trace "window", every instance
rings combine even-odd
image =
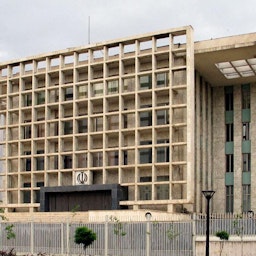
[[[156,81],[157,79],[156,84],[156,86],[159,87],[167,87],[169,82],[168,81],[168,73],[159,73],[157,74],[156,75]]]
[[[242,109],[250,109],[250,85],[242,85]]]
[[[157,162],[169,162],[169,147],[158,147],[157,149],[156,147],[157,155]]]
[[[118,155],[118,151],[114,151],[112,152],[108,152],[108,165],[110,166],[114,166],[118,165],[118,159],[119,161]]]
[[[146,149],[141,149],[139,150],[140,160],[140,164],[152,163],[152,148],[144,148]]]
[[[251,210],[251,186],[249,185],[243,185],[242,198],[243,202],[242,200],[242,206],[243,212],[247,212]]]
[[[46,103],[45,102],[45,93],[43,90],[41,93],[40,91],[37,95],[37,103],[38,105]]]
[[[140,126],[142,127],[147,126],[151,126],[152,124],[152,113],[151,111],[147,111],[145,112],[140,112]]]
[[[93,153],[93,167],[99,167],[103,166],[103,153],[101,152],[95,152],[97,153]]]
[[[167,110],[158,110],[157,112],[156,110],[157,120],[157,125],[162,125],[169,124],[169,111]]]
[[[103,129],[103,117],[96,117],[94,120],[94,130],[95,132],[100,131],[104,130]]]
[[[151,89],[152,87],[152,76],[150,75],[143,75],[145,76],[141,76],[139,77],[140,89],[144,90],[147,89]]]
[[[31,192],[30,190],[28,191],[23,191],[23,203],[30,203],[31,201]],[[29,188],[31,187],[31,183],[24,183],[23,186],[25,188]]]
[[[128,164],[128,153],[125,149],[125,151],[123,151],[123,164],[126,165]]]
[[[65,155],[63,159],[64,163],[64,169],[71,169],[72,167],[72,156],[67,155],[66,157]]]
[[[64,135],[71,134],[73,133],[73,121],[65,121],[64,124]]]
[[[231,87],[227,87],[225,90],[225,110],[228,111],[232,111],[233,109],[233,88]]]
[[[242,125],[242,139],[245,140],[250,140],[250,123],[248,122],[244,122]]]
[[[107,117],[108,125],[108,129],[110,130],[114,130],[119,128],[119,116],[117,115],[112,115]]]
[[[134,91],[135,87],[135,78],[133,77],[131,78],[127,78],[123,80],[123,92],[130,92]]]
[[[45,125],[43,124],[38,124],[37,126],[36,124],[37,132],[37,137],[44,137],[45,135]]]
[[[233,172],[234,170],[234,155],[232,154],[227,154],[226,157],[226,172]]]
[[[113,94],[118,93],[118,87],[119,85],[118,80],[114,80],[112,81],[108,81],[107,85],[108,89],[108,94]]]
[[[150,176],[146,176],[144,177],[140,177],[140,182],[152,182],[152,177]]]
[[[80,154],[78,155],[77,156],[77,167],[80,168],[86,168],[87,166],[87,154]]]
[[[40,203],[40,190],[36,190],[35,193],[35,203]],[[44,186],[44,182],[37,182],[36,184],[37,188],[38,186],[39,188]]]
[[[88,89],[87,85],[82,85],[78,87],[78,97],[79,99],[86,98],[87,97],[87,93]]]
[[[31,171],[31,158],[26,158],[25,161],[25,170],[27,171]]]
[[[251,170],[251,154],[247,153],[243,154],[242,153],[243,164],[242,169],[243,167],[242,171],[245,172],[250,172]]]
[[[163,185],[158,185],[156,186],[157,190],[157,198],[155,199],[160,200],[165,200],[169,199],[169,185],[167,184],[161,184]]]
[[[41,157],[37,157],[36,160],[36,170],[44,170],[44,156],[39,156]],[[44,154],[44,150],[39,150],[38,149],[37,154]]]
[[[103,95],[103,83],[95,83],[97,84],[93,84],[93,95],[95,96],[99,96]]]
[[[141,186],[139,187],[140,195],[140,200],[151,200],[152,198],[152,190],[151,185],[143,185],[145,186]]]
[[[81,133],[87,133],[87,119],[86,118],[84,119],[79,119],[78,122],[78,132]]]
[[[234,127],[233,129],[233,124],[226,124],[226,141],[229,142],[233,141],[233,136],[234,136],[233,132],[235,131],[233,131]]]
[[[31,126],[25,126],[24,129],[24,139],[28,139],[31,138]]]
[[[226,212],[228,213],[232,213],[233,211],[234,204],[234,200],[233,185],[229,186],[226,186]]]
[[[32,94],[25,94],[24,99],[24,105],[25,107],[33,105],[32,104]]]
[[[73,88],[71,87],[67,87],[69,88],[65,88],[65,101],[72,100],[73,98]]]

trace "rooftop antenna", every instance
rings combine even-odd
[[[88,44],[90,44],[90,15],[88,18]]]

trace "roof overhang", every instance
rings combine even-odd
[[[256,33],[234,36],[224,38],[195,42],[195,68],[205,80],[213,86],[220,86],[242,84],[256,82]]]

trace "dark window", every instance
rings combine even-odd
[[[37,127],[37,137],[41,137],[45,136],[45,125],[43,124],[39,124],[35,127]]]
[[[151,185],[143,185],[145,186],[141,186],[139,187],[140,195],[140,200],[151,200],[152,198],[152,189]]]
[[[234,202],[234,198],[233,187],[232,185],[230,186],[226,186],[226,212],[229,213],[229,212],[231,213],[233,212]]]
[[[32,104],[32,94],[26,94],[25,97],[25,101],[24,105],[27,106],[31,106]]]
[[[28,191],[23,191],[23,203],[30,203],[31,201],[31,192],[30,190]],[[23,186],[25,188],[29,188],[31,187],[31,183],[24,183]]]
[[[242,85],[242,109],[250,109],[250,86],[248,85]]]
[[[233,135],[234,131],[233,129],[234,125],[232,124],[226,124],[226,141],[229,142],[233,141],[234,133]]]
[[[160,147],[156,149],[157,153],[157,162],[169,162],[169,147]]]
[[[94,129],[95,132],[100,131],[104,130],[103,129],[103,117],[96,117],[94,120],[95,124]]]
[[[158,110],[157,112],[156,110],[157,120],[157,125],[162,125],[169,124],[169,111],[167,110]]]
[[[251,170],[251,155],[248,153],[244,153],[246,154],[242,154],[243,163],[243,167],[241,168],[243,168],[243,172],[250,172]]]
[[[31,138],[31,126],[25,126],[24,129],[24,139],[28,139]]]
[[[140,162],[141,164],[152,163],[152,148],[147,148],[143,149],[140,149],[139,152],[140,158]]]
[[[167,184],[161,184],[163,185],[158,185],[156,186],[157,194],[156,199],[159,200],[165,200],[169,199],[169,185]]]
[[[71,134],[73,133],[73,121],[65,121],[64,124],[64,135]]]
[[[26,158],[25,161],[25,167],[26,171],[31,171],[31,158]]]
[[[36,190],[35,195],[36,195],[35,202],[36,203],[40,203],[40,190]],[[44,186],[44,182],[37,182],[36,185],[38,187],[43,187]]]
[[[82,119],[78,120],[78,132],[81,133],[87,133],[87,119]]]
[[[152,76],[150,75],[143,75],[145,76],[140,76],[139,81],[140,85],[140,89],[145,89],[143,90],[147,89],[151,89],[152,87]]]
[[[37,95],[37,104],[39,105],[40,104],[44,104],[45,102],[45,93],[43,90],[41,93],[40,91]]]
[[[44,156],[40,157],[37,157],[36,160],[36,170],[44,170]],[[38,149],[37,154],[44,154],[44,151],[43,150],[39,150]]]
[[[128,164],[128,154],[126,150],[124,151],[123,152],[123,164],[126,165]]]
[[[168,85],[168,73],[158,73],[160,74],[156,74],[156,81],[157,79],[156,86],[159,87],[167,87]]]
[[[226,172],[233,172],[234,170],[234,155],[232,154],[227,154],[226,157]]]
[[[64,156],[64,169],[71,169],[72,167],[72,156]]]
[[[140,182],[152,182],[152,177],[150,176],[146,176],[144,177],[140,177]]]
[[[145,112],[140,112],[140,126],[142,127],[147,126],[151,126],[152,124],[152,113],[151,111],[147,111]]]
[[[233,89],[228,87],[225,92],[225,110],[228,111],[232,111],[233,109]]]
[[[71,87],[67,88],[65,88],[65,101],[72,100],[73,98],[73,88]]]

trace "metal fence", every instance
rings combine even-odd
[[[15,251],[24,254],[36,254],[40,252],[53,255],[80,255],[84,253],[83,247],[74,243],[74,236],[76,228],[80,226],[86,226],[96,232],[97,238],[93,243],[86,251],[86,255],[101,256],[168,256],[172,255],[179,256],[192,256],[195,244],[195,235],[205,235],[205,231],[206,219],[204,215],[193,215],[190,220],[186,221],[164,222],[123,222],[107,221],[103,223],[57,223],[55,224],[30,222],[26,223],[12,223],[14,225],[13,229],[16,236],[14,239],[7,240],[5,227],[10,223],[0,222],[0,249],[9,250],[15,247]],[[212,234],[223,229],[233,235],[255,235],[255,219],[244,216],[237,217],[231,216],[229,218],[220,216],[210,218],[210,230]]]
[[[167,222],[151,223],[140,222],[134,223],[122,223],[119,225],[110,222],[102,223],[88,223],[84,224],[64,223],[55,224],[35,223],[12,223],[14,225],[13,230],[16,235],[15,239],[8,240],[5,233],[5,227],[11,223],[1,223],[0,228],[1,235],[0,240],[0,248],[7,250],[14,248],[18,252],[24,254],[33,254],[40,253],[66,255],[78,255],[83,254],[83,247],[74,243],[74,234],[77,227],[85,225],[96,233],[97,238],[90,247],[87,247],[86,254],[96,256],[139,256],[146,256],[150,253],[151,256],[169,256],[171,251],[174,253],[170,255],[184,256],[188,256],[192,255],[192,222],[183,222],[165,223]]]

